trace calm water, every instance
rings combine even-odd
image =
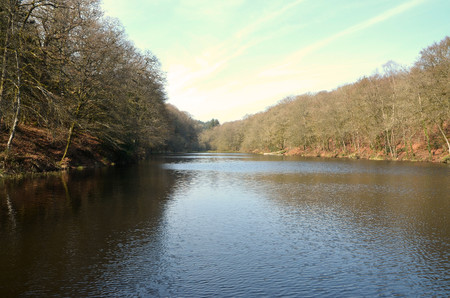
[[[15,182],[0,181],[0,296],[30,295],[35,296],[246,296],[403,296],[450,296],[450,166],[414,163],[309,159],[255,156],[240,154],[191,154],[155,158],[138,166],[91,170],[38,179]]]

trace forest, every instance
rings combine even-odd
[[[181,151],[198,150],[198,132],[209,125],[192,119],[188,114],[166,104],[165,75],[161,70],[160,63],[152,53],[140,51],[128,40],[123,28],[117,20],[104,17],[98,0],[0,0],[0,164],[3,172],[45,171],[93,163],[108,164],[139,159],[153,152]]]
[[[412,67],[403,67],[392,61],[383,64],[383,69],[370,76],[361,78],[356,82],[342,86],[330,92],[325,91],[285,98],[265,111],[249,116],[242,120],[225,123],[201,134],[200,142],[211,150],[302,155],[307,156],[344,157],[401,160],[421,160],[441,162],[448,162],[450,157],[449,129],[450,121],[450,36],[422,50],[417,60]]]
[[[450,154],[449,131],[450,107],[449,98],[450,40],[449,36],[425,49],[411,68],[402,67],[391,61],[386,63],[381,72],[333,90],[285,98],[265,111],[249,116],[242,120],[220,124],[216,119],[206,122],[197,121],[188,114],[167,103],[165,75],[157,57],[150,52],[138,50],[127,37],[123,27],[117,20],[105,17],[100,7],[100,0],[0,0],[0,175],[24,172],[41,172],[81,166],[104,165],[134,161],[148,156],[153,153],[212,150],[321,156],[344,156],[360,158],[448,161]]]

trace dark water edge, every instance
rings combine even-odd
[[[354,153],[349,154],[326,152],[319,153],[317,152],[311,152],[300,154],[285,154],[285,149],[281,155],[276,152],[262,153],[256,153],[259,154],[269,156],[279,156],[277,157],[300,159],[304,158],[308,159],[331,160],[337,159],[344,160],[359,160],[382,161],[389,161],[403,163],[417,163],[450,164],[450,155],[434,155],[430,161],[429,157],[423,158],[417,157],[420,155],[427,155],[423,152],[417,152],[418,156],[412,158],[404,157],[400,160],[393,159],[385,156],[377,156],[375,157],[363,154],[361,155]],[[86,170],[86,169],[91,170],[97,168],[113,167],[117,166],[115,162],[105,164],[102,162],[97,160],[87,164],[56,170],[54,166],[48,168],[41,171],[32,171],[28,168],[21,167],[19,164],[14,172],[5,171],[0,169],[0,180],[24,179],[37,178],[53,175],[58,175],[63,173]],[[131,166],[137,163],[172,154],[185,154],[183,153],[171,153],[157,152],[150,155],[145,159],[133,159],[119,163],[120,166]],[[188,154],[253,154],[251,153],[244,153],[232,151],[228,152],[208,151],[206,152],[197,152],[185,153]]]
[[[89,169],[34,179],[24,179],[0,183],[0,292],[1,296],[33,295],[38,296],[269,296],[444,296],[450,291],[449,168],[444,165],[421,163],[354,161],[255,156],[242,154],[190,154],[155,157],[152,161],[128,167]]]

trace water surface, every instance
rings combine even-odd
[[[446,296],[450,291],[450,171],[448,166],[422,163],[309,159],[239,154],[187,154],[159,157],[135,166],[91,170],[17,182],[0,181],[0,295],[67,296],[368,296]]]

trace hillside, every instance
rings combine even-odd
[[[17,129],[17,133],[14,142],[14,146],[7,158],[4,152],[6,143],[9,136],[4,130],[0,135],[0,150],[2,153],[0,156],[0,174],[14,174],[56,171],[68,168],[97,166],[111,164],[112,152],[108,153],[102,149],[99,140],[86,134],[76,135],[66,158],[61,162],[64,151],[65,142],[61,135],[56,135],[49,130],[41,128],[25,125],[20,125]]]
[[[265,153],[272,152],[310,156],[326,156],[398,160],[416,160],[440,162],[447,161],[450,155],[450,79],[450,37],[446,37],[442,40],[421,51],[420,57],[412,67],[407,68],[390,61],[383,65],[383,71],[331,91],[300,95],[287,98],[263,112],[252,115],[242,120],[226,123],[203,133],[200,140],[213,150],[226,151],[259,152]]]

